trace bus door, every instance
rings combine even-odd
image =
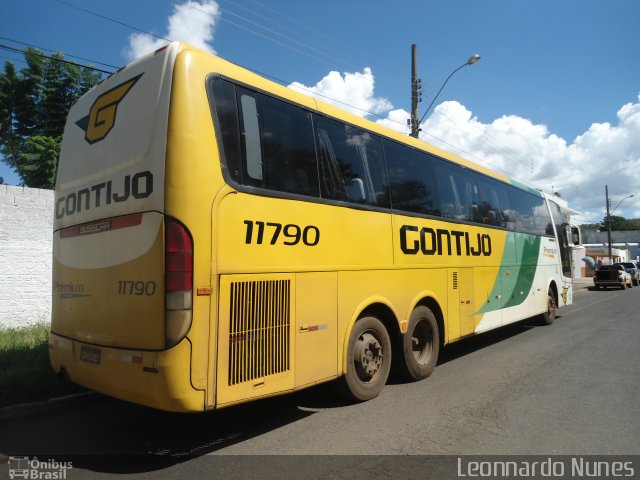
[[[457,268],[453,269],[449,269],[449,283],[450,287],[449,296],[449,307],[450,315],[455,318],[457,313],[458,322],[452,319],[453,323],[450,327],[450,338],[463,337],[474,333],[475,326],[474,315],[475,310],[474,297],[474,283],[473,268]],[[457,331],[460,334],[456,335]]]

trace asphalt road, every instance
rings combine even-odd
[[[127,474],[152,478],[197,478],[215,469],[217,478],[288,478],[317,474],[317,478],[354,478],[353,472],[369,472],[368,478],[396,477],[400,455],[640,455],[640,313],[640,287],[625,291],[580,291],[552,326],[541,326],[532,319],[446,347],[431,379],[413,383],[390,382],[378,398],[362,404],[347,404],[335,395],[330,385],[206,414],[190,415],[164,413],[102,397],[84,404],[0,423],[0,455],[66,459],[74,463],[67,478],[91,478]],[[270,457],[274,455],[347,455],[343,457]],[[410,477],[413,462],[405,460],[402,464]],[[0,459],[0,478],[8,474]],[[635,474],[640,476],[640,463],[636,464]],[[426,473],[422,478],[437,478]]]

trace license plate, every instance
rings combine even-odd
[[[90,363],[95,364],[100,364],[101,350],[98,348],[87,346],[82,346],[80,354],[80,360]]]

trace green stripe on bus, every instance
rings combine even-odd
[[[540,249],[541,238],[526,234],[509,232],[507,236],[502,262],[491,293],[489,297],[491,300],[475,313],[484,313],[518,305],[524,302],[531,290],[536,272]]]

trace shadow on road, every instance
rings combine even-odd
[[[107,473],[140,473],[161,470],[184,461],[215,452],[226,447],[264,434],[303,419],[322,409],[346,407],[349,403],[339,397],[331,384],[323,384],[303,391],[202,414],[180,414],[163,412],[101,396],[90,402],[80,405],[43,413],[28,418],[16,419],[0,424],[0,455],[15,455],[73,461],[74,468]],[[538,319],[530,319],[490,332],[463,340],[443,349],[438,364],[443,364],[525,332],[539,325]],[[392,378],[389,383],[403,383]]]
[[[543,328],[545,327],[539,317],[532,317],[513,324],[508,325],[501,328],[467,338],[452,344],[444,348],[439,357],[438,365],[446,363],[473,352],[477,351],[495,344],[507,339],[524,333],[534,328]],[[555,320],[562,318],[559,314]]]
[[[198,414],[180,414],[163,412],[101,396],[86,404],[44,413],[27,418],[9,420],[0,425],[0,456],[27,456],[41,459],[54,458],[58,461],[72,461],[75,468],[108,473],[140,473],[163,469],[192,458],[204,455],[295,422],[313,414],[313,408],[324,408],[338,405],[328,386],[320,386],[294,394],[255,402],[213,412]]]

